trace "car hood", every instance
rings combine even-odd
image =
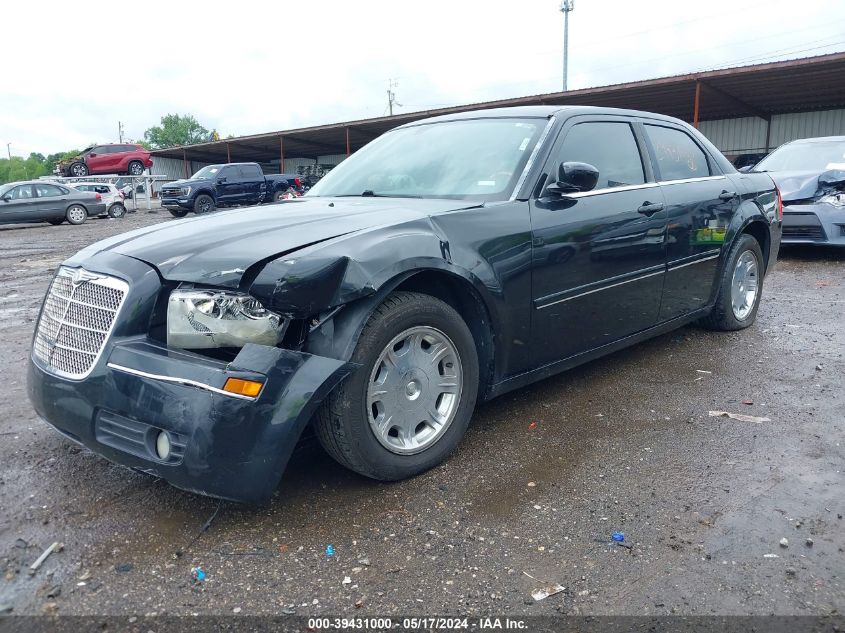
[[[476,206],[461,200],[374,198],[304,198],[258,207],[236,209],[163,223],[119,235],[96,243],[79,252],[68,263],[82,265],[87,258],[105,250],[132,257],[154,266],[165,279],[227,287],[237,287],[244,272],[251,266],[326,240],[365,229],[419,219],[432,214]]]
[[[833,188],[828,183],[820,184],[820,177],[837,177],[844,174],[839,170],[830,170],[828,171],[791,171],[767,172],[777,186],[784,202],[809,199],[819,196],[827,190]]]
[[[205,183],[209,181],[209,179],[201,178],[203,179],[183,179],[169,182],[165,184],[162,188],[175,188],[192,185],[196,185],[201,183]]]

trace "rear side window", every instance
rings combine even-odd
[[[252,165],[242,165],[240,168],[241,174],[243,178],[253,179],[257,179],[261,177],[261,173],[258,166]]]
[[[62,190],[58,187],[53,185],[45,184],[39,184],[35,186],[38,197],[54,197],[62,195]]]
[[[688,134],[680,130],[659,126],[646,124],[645,129],[655,153],[661,181],[706,177],[711,175],[706,155]]]
[[[641,184],[646,182],[640,153],[630,124],[623,122],[586,122],[577,124],[568,131],[560,148],[557,158],[552,165],[553,170],[562,162],[581,162],[590,164],[599,170],[599,178],[595,190]]]

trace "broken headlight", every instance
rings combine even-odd
[[[280,342],[285,332],[288,322],[278,315],[266,309],[259,301],[247,294],[238,292],[194,289],[190,290],[174,290],[169,296],[167,316],[167,338],[168,346],[187,349],[200,349],[230,347],[242,347],[248,343],[275,346]]]
[[[818,202],[823,203],[830,204],[836,207],[845,207],[845,193],[832,193],[819,198]]]

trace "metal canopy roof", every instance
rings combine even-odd
[[[670,115],[691,122],[749,116],[758,116],[768,120],[773,114],[845,107],[845,52],[820,56],[695,73],[634,82],[491,101],[410,113],[245,136],[218,141],[153,151],[154,156],[210,162],[256,161],[267,162],[281,157],[312,158],[334,154],[348,154],[389,130],[405,123],[433,116],[488,108],[527,105],[589,105],[637,109]]]

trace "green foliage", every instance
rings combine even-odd
[[[168,114],[161,118],[161,125],[152,127],[145,131],[144,136],[147,142],[154,148],[160,149],[169,147],[199,143],[208,141],[210,133],[191,115]]]
[[[0,159],[0,184],[10,182],[34,179],[48,174],[46,164],[38,159],[39,155],[31,155],[26,159],[13,156],[10,160],[6,158]]]

